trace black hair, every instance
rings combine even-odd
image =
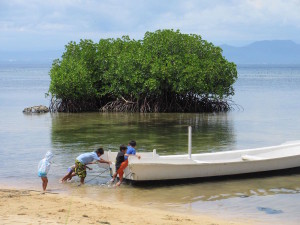
[[[132,140],[129,142],[129,144],[130,146],[135,147],[136,145],[136,141]]]
[[[99,148],[94,152],[101,154],[99,155],[102,155],[104,154],[104,151],[102,147],[101,147]]]
[[[122,144],[121,146],[120,144],[120,151],[125,150],[127,150],[127,146],[126,146]]]

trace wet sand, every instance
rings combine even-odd
[[[203,215],[194,215],[177,213],[163,210],[137,207],[117,202],[109,202],[102,200],[97,200],[75,196],[66,195],[61,193],[47,192],[44,195],[42,192],[34,190],[22,190],[0,187],[0,216],[1,224],[188,224],[229,225],[246,224],[256,224],[250,221],[242,221],[238,218],[235,220],[225,220],[220,218]]]

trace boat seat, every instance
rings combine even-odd
[[[248,155],[242,155],[241,157],[243,161],[250,161],[259,160],[263,160],[264,158],[256,156]]]

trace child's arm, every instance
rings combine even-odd
[[[126,152],[125,156],[129,157],[130,156],[134,156],[138,158],[139,160],[141,157],[141,156],[137,154],[127,154]]]
[[[112,162],[110,161],[104,160],[100,158],[100,160],[96,161],[102,163],[112,164]]]
[[[90,170],[91,170],[93,169],[87,166],[84,166]]]

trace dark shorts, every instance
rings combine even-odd
[[[86,169],[85,164],[83,164],[77,160],[75,162],[75,173],[78,177],[83,178],[87,177],[86,176]]]

